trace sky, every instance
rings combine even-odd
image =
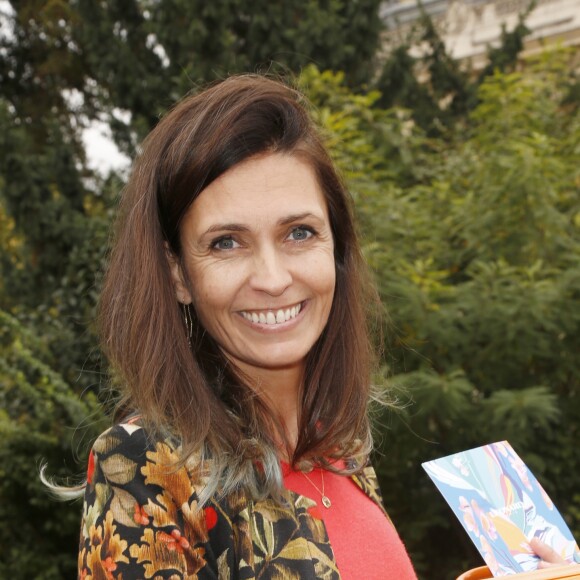
[[[121,153],[112,139],[110,130],[108,124],[100,121],[93,121],[82,133],[82,138],[85,148],[89,167],[101,175],[106,176],[111,170],[122,171],[126,170],[130,167],[131,161],[127,156]]]
[[[81,132],[82,141],[85,147],[89,167],[101,175],[106,176],[111,170],[120,171],[126,170],[130,167],[131,161],[127,156],[121,153],[112,138],[108,123],[97,120],[86,122],[86,126]],[[5,0],[0,0],[0,36],[7,40],[13,38],[12,18],[14,11],[9,1]],[[71,91],[63,96],[73,110],[79,104],[80,94],[75,95]],[[113,111],[114,115],[128,122],[128,114],[122,111]]]

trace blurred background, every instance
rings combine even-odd
[[[95,309],[116,203],[141,140],[173,102],[207,82],[238,72],[267,72],[292,78],[311,99],[315,116],[355,199],[364,247],[382,296],[387,337],[375,380],[399,400],[396,411],[376,411],[377,468],[388,509],[409,550],[420,578],[451,578],[483,561],[421,467],[420,462],[506,438],[538,477],[580,539],[580,113],[580,0],[436,0],[410,1],[340,0],[275,2],[263,0],[1,0],[0,11],[0,578],[58,579],[75,577],[81,503],[55,504],[37,479],[39,463],[46,459],[51,474],[72,482],[84,477],[88,445],[108,423],[104,410],[111,407],[111,381],[94,332]]]

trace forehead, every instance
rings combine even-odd
[[[189,210],[185,220],[187,227],[199,232],[211,227],[218,221],[222,223],[267,224],[291,214],[311,213],[321,219],[327,219],[327,207],[325,198],[313,168],[310,164],[296,156],[284,154],[269,154],[247,160],[235,166],[211,183],[195,200]]]

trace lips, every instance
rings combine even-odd
[[[258,323],[268,325],[273,325],[282,324],[296,317],[302,309],[302,303],[297,303],[295,305],[281,309],[272,309],[249,311],[241,311],[240,314],[247,320],[254,323]]]

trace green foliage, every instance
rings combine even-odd
[[[78,504],[55,504],[48,496],[38,476],[38,469],[42,461],[49,462],[52,474],[62,478],[74,473],[77,456],[85,457],[87,445],[103,426],[101,410],[96,397],[89,394],[80,399],[52,366],[53,362],[43,341],[4,311],[0,311],[0,375],[2,382],[0,393],[0,522],[0,542],[4,547],[0,556],[0,576],[4,578],[24,577],[41,579],[71,577],[75,572],[76,560],[71,550],[63,551],[64,546],[77,544],[78,538]],[[38,553],[38,547],[42,545],[42,561],[21,555]]]
[[[536,3],[532,0],[526,10],[520,14],[517,25],[510,32],[503,26],[498,47],[488,47],[488,61],[479,74],[473,75],[458,64],[448,53],[444,42],[432,19],[423,11],[421,16],[411,30],[406,41],[392,50],[383,65],[375,85],[382,93],[379,103],[383,108],[398,106],[412,110],[413,118],[428,134],[438,136],[445,135],[448,128],[455,124],[464,122],[466,114],[478,105],[478,88],[485,79],[496,71],[507,72],[514,70],[523,47],[524,39],[530,32],[524,23]],[[417,47],[421,47],[421,56],[411,54],[417,51]]]
[[[479,557],[420,467],[422,461],[494,440],[508,439],[534,470],[580,537],[580,499],[578,495],[580,402],[580,332],[580,200],[578,84],[568,52],[546,53],[517,73],[512,69],[525,28],[505,33],[502,50],[490,53],[490,67],[474,82],[447,56],[434,28],[426,20],[420,33],[430,49],[420,63],[410,57],[406,46],[394,51],[373,90],[368,90],[379,29],[376,0],[282,3],[150,1],[110,2],[36,0],[14,5],[13,34],[0,38],[0,271],[0,511],[1,535],[0,577],[60,578],[73,575],[80,507],[53,504],[36,477],[41,458],[56,478],[84,472],[85,447],[102,427],[103,369],[92,324],[114,201],[124,182],[121,176],[96,177],[87,167],[79,130],[96,117],[110,122],[117,144],[129,154],[167,106],[197,84],[243,70],[303,70],[296,83],[312,98],[314,114],[355,199],[365,254],[373,269],[384,302],[387,340],[377,379],[400,403],[399,410],[379,413],[377,467],[388,507],[422,577],[449,575],[480,563]],[[427,83],[417,82],[416,71],[426,72]],[[87,426],[82,438],[72,430]]]
[[[580,272],[579,175],[576,160],[580,138],[578,108],[562,106],[570,81],[568,52],[545,53],[522,72],[495,72],[479,86],[476,108],[454,132],[447,131],[444,139],[426,136],[405,110],[377,108],[378,93],[352,94],[337,74],[306,69],[300,79],[315,104],[315,114],[327,133],[327,142],[355,197],[365,243],[363,248],[374,270],[388,315],[388,337],[382,371],[377,378],[400,403],[399,411],[379,416],[377,438],[381,448],[376,460],[388,507],[422,577],[437,577],[442,569],[450,576],[482,562],[419,465],[423,461],[496,440],[508,439],[534,470],[578,535],[577,477],[580,461],[577,445],[580,384],[580,366],[574,354],[580,346],[580,313],[577,307]]]
[[[500,43],[498,47],[490,47],[488,50],[488,64],[483,69],[479,76],[481,80],[492,74],[497,70],[504,72],[512,68],[523,48],[524,42],[524,38],[532,32],[525,26],[525,21],[536,4],[536,0],[532,0],[525,11],[519,15],[518,22],[512,31],[508,31],[504,24],[502,28],[500,39]]]
[[[105,398],[107,375],[98,350],[93,321],[114,203],[124,183],[118,175],[98,176],[88,168],[80,131],[96,118],[109,123],[119,149],[133,156],[137,144],[173,102],[198,85],[235,72],[270,70],[288,74],[315,60],[325,67],[343,69],[350,83],[360,83],[369,76],[380,30],[377,0],[279,3],[228,1],[208,2],[174,0],[113,2],[34,0],[30,2],[12,2],[1,8],[3,33],[0,37],[0,276],[2,341],[0,356],[1,439],[0,514],[2,554],[0,561],[0,577],[57,578],[73,576],[80,510],[79,504],[55,506],[37,477],[42,458],[55,479],[84,471],[86,444],[98,433],[102,413],[95,397]],[[73,445],[73,429],[87,424],[85,437]]]
[[[80,110],[92,116],[98,114],[109,121],[119,145],[132,155],[137,144],[156,123],[159,117],[171,104],[198,85],[237,72],[273,71],[288,75],[313,62],[324,68],[343,70],[351,84],[360,84],[370,78],[381,29],[377,0],[332,0],[322,3],[313,0],[273,3],[262,0],[218,0],[210,3],[199,0],[128,0],[123,2],[82,0],[73,3],[36,0],[28,3],[13,3],[16,13],[14,23],[16,42],[8,42],[0,73],[8,82],[10,92],[21,94],[25,87],[32,116],[35,97],[39,97],[43,107],[52,106],[64,111],[67,106],[59,89],[75,90],[83,97]],[[129,122],[119,113],[119,108],[130,113]],[[27,75],[21,70],[26,62]]]
[[[484,81],[478,93],[479,104],[470,117],[471,130],[434,160],[438,165],[430,182],[405,189],[393,201],[402,227],[392,229],[375,221],[378,243],[375,257],[382,294],[395,327],[387,362],[394,373],[392,381],[407,387],[415,403],[401,412],[401,422],[392,426],[381,463],[381,476],[396,520],[404,493],[399,480],[417,482],[417,487],[429,486],[418,468],[420,461],[506,437],[536,470],[564,514],[572,503],[576,486],[568,470],[578,473],[580,458],[573,437],[577,432],[580,368],[572,355],[579,346],[580,316],[577,309],[580,241],[578,223],[578,167],[570,152],[579,141],[578,111],[565,111],[560,105],[567,81],[558,58],[530,66],[524,73],[496,73]],[[438,569],[459,571],[465,564],[436,554],[454,554],[453,546],[436,541],[436,549],[424,560],[427,531],[414,525],[421,518],[434,517],[420,500],[429,493],[422,489],[401,510],[400,528],[412,547],[420,570]],[[406,470],[400,456],[401,449],[408,451]],[[453,532],[454,541],[461,542],[460,533]],[[579,520],[569,521],[578,530]]]

